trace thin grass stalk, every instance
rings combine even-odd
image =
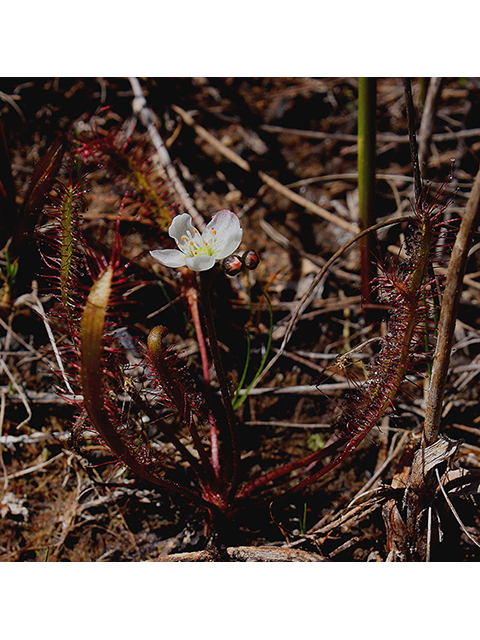
[[[358,188],[359,198],[359,222],[361,231],[375,225],[376,160],[376,78],[359,78],[358,97]],[[362,293],[366,307],[366,317],[370,320],[371,313],[368,306],[372,304],[372,282],[375,276],[373,263],[374,247],[374,237],[369,233],[359,240],[359,244],[361,264],[361,273]]]
[[[266,364],[270,352],[273,335],[273,309],[268,295],[262,290],[262,292],[267,302],[269,310],[269,333],[265,353],[258,369],[252,380],[241,396],[239,395],[244,383],[249,362],[250,350],[250,337],[247,330],[247,356],[244,370],[237,389],[234,395],[232,403],[234,410],[238,409],[248,397],[252,388],[261,374]]]
[[[419,100],[422,107],[425,105],[425,102],[430,81],[430,77],[419,77],[417,79],[419,87]]]

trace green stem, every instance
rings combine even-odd
[[[374,205],[376,182],[375,172],[376,166],[376,78],[359,78],[358,99],[358,181],[359,203],[359,221],[361,231],[370,227],[375,223]],[[374,247],[372,235],[365,235],[359,242],[361,261],[361,270],[362,292],[366,306],[372,302],[372,292],[371,283],[375,276],[372,261]],[[367,306],[367,317],[369,315]]]
[[[237,390],[234,395],[233,402],[232,402],[234,411],[239,408],[247,398],[251,390],[264,369],[267,361],[271,346],[273,334],[273,308],[267,295],[262,289],[262,293],[266,299],[268,304],[270,320],[269,335],[264,356],[258,369],[254,377],[244,392],[240,397],[239,394],[246,376],[249,361],[250,349],[250,337],[247,330],[247,345],[248,349],[246,362],[244,371]]]
[[[418,146],[416,138],[416,130],[415,115],[411,85],[411,82],[409,78],[404,78],[404,86],[406,105],[406,111],[408,130],[414,182],[415,201],[420,202],[422,198],[422,181],[418,155]]]
[[[417,80],[419,85],[420,91],[420,103],[422,107],[424,106],[429,85],[430,79],[429,77],[418,77]]]

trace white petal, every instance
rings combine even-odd
[[[186,266],[191,269],[195,271],[203,271],[211,269],[215,263],[215,257],[205,254],[192,257],[186,257],[185,262]]]
[[[215,231],[215,259],[220,260],[232,254],[239,246],[242,238],[243,232],[240,226],[240,222],[236,214],[228,210],[224,209],[215,214],[210,222],[209,222],[203,235],[208,243],[214,229]]]
[[[182,237],[186,236],[189,231],[192,235],[195,234],[196,230],[192,223],[192,218],[188,213],[184,213],[177,216],[175,216],[169,229],[169,234],[179,245],[182,241]]]
[[[162,264],[168,267],[177,268],[186,265],[186,255],[182,252],[178,250],[174,249],[168,249],[166,250],[156,250],[150,251],[151,256]]]

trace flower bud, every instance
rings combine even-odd
[[[222,266],[224,271],[228,276],[233,277],[237,275],[241,270],[243,266],[242,260],[238,256],[234,255],[230,255],[223,260]]]
[[[258,254],[254,250],[250,250],[245,252],[242,257],[242,261],[246,268],[250,270],[255,270],[258,265],[260,260]]]

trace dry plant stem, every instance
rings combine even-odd
[[[36,465],[30,466],[32,467],[25,468],[20,471],[11,474],[5,477],[4,480],[8,481],[16,478],[24,476],[44,468],[60,458],[64,457],[65,453],[63,450],[62,452],[44,462],[42,462]]]
[[[14,387],[21,399],[22,403],[25,408],[27,413],[27,417],[20,423],[15,427],[19,430],[30,421],[33,416],[32,410],[28,402],[28,399],[22,387],[16,380],[3,359],[0,359],[0,370],[4,372],[8,377],[12,386]]]
[[[1,438],[3,430],[5,411],[6,399],[5,401],[6,392],[2,390],[0,397],[0,438]],[[6,492],[8,485],[8,481],[7,477],[8,473],[3,457],[3,446],[0,439],[0,463],[2,468],[4,480],[3,485],[3,491]]]
[[[413,165],[413,172],[415,196],[416,203],[420,201],[422,196],[422,185],[420,168],[418,160],[418,149],[415,132],[416,128],[415,123],[415,116],[410,78],[404,78],[404,85],[406,104],[406,110],[408,129],[411,156]]]
[[[432,137],[435,120],[436,108],[441,91],[443,82],[443,78],[434,77],[430,79],[420,126],[418,137],[418,146],[419,166],[421,167],[425,165],[428,159],[430,142]]]
[[[40,316],[43,322],[53,350],[58,367],[68,393],[73,396],[74,392],[70,384],[64,368],[62,359],[55,341],[54,335],[42,304],[35,290],[32,294],[33,300],[33,304],[27,305]]]
[[[438,467],[435,469],[438,485],[441,491],[455,518],[456,519],[465,535],[478,547],[480,547],[479,543],[476,539],[472,537],[465,527],[453,505],[443,485],[439,474]]]
[[[194,131],[214,148],[227,158],[245,171],[250,173],[251,169],[249,163],[218,140],[204,128],[196,123],[192,117],[180,107],[176,105],[172,105],[173,110],[180,115],[186,124],[194,129]]]
[[[358,233],[359,226],[331,213],[323,208],[286,187],[270,176],[260,171],[257,173],[262,181],[276,191],[287,198],[325,220],[353,234]]]
[[[431,380],[427,396],[427,403],[424,428],[424,439],[427,446],[433,444],[438,438],[444,394],[459,302],[462,290],[462,283],[473,235],[477,229],[480,219],[480,170],[476,176],[473,186],[451,255],[443,296],[438,327],[438,336],[433,363]]]
[[[200,293],[205,323],[212,359],[215,369],[223,405],[225,410],[228,432],[227,436],[229,443],[229,451],[231,458],[231,482],[230,493],[234,492],[238,482],[238,466],[240,453],[239,446],[236,419],[232,404],[232,400],[222,362],[216,333],[210,298],[210,290],[212,281],[216,274],[216,268],[205,272],[200,272]]]
[[[155,126],[151,112],[148,106],[140,84],[136,77],[128,77],[135,96],[133,107],[134,112],[140,119],[142,123],[146,128],[157,153],[156,157],[161,167],[165,170],[186,210],[192,217],[197,227],[202,231],[205,227],[205,223],[187,192],[177,173],[162,139]]]
[[[356,143],[358,139],[357,135],[353,134],[345,134],[330,132],[326,132],[303,130],[272,125],[260,125],[260,129],[267,132],[276,133],[285,133],[307,139],[319,139],[321,140],[330,139]],[[480,128],[473,128],[460,131],[443,133],[434,133],[431,139],[435,142],[441,142],[474,137],[478,137],[480,133]],[[387,143],[395,143],[400,144],[409,142],[408,135],[402,135],[391,133],[377,132],[377,141]]]
[[[189,287],[186,292],[187,302],[189,306],[196,333],[202,365],[202,370],[203,378],[205,383],[206,389],[210,389],[210,378],[209,363],[206,345],[199,313],[198,304],[198,297],[197,290],[193,287]],[[218,436],[218,428],[214,417],[211,411],[209,411],[209,419],[212,464],[216,477],[219,478],[220,474],[219,449]]]

